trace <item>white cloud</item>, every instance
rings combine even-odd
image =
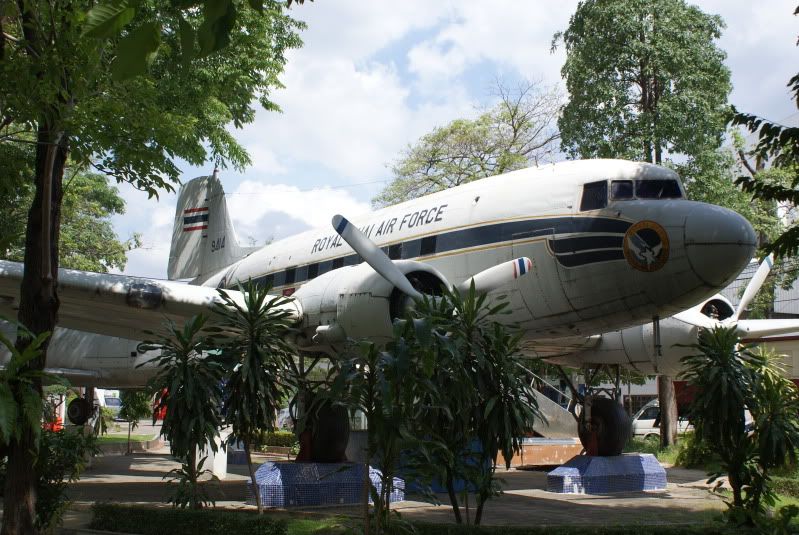
[[[276,221],[270,214],[277,213],[288,219],[304,224],[308,228],[329,226],[332,216],[337,213],[357,215],[369,210],[369,205],[356,199],[347,190],[324,187],[307,191],[303,191],[296,187],[284,184],[266,184],[248,180],[241,183],[236,190],[227,195],[228,209],[239,236],[252,236],[260,241],[270,237],[278,238],[286,236],[272,228],[258,228],[258,224],[264,222],[265,218],[270,221]],[[290,225],[296,229],[297,223]]]

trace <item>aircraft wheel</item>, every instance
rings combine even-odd
[[[88,399],[80,397],[72,400],[67,407],[67,416],[70,422],[76,425],[84,425],[89,418],[90,414],[90,409]]]
[[[589,425],[581,418],[578,431],[580,440],[588,455],[601,456],[613,456],[621,454],[631,434],[631,420],[624,408],[612,399],[604,397],[594,397],[591,406],[591,417]]]

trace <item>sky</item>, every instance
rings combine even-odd
[[[253,164],[242,173],[227,168],[220,173],[236,232],[244,245],[260,244],[318,226],[327,226],[336,212],[351,217],[370,210],[370,201],[391,179],[390,167],[407,146],[429,131],[458,118],[473,117],[494,102],[493,92],[497,79],[510,86],[528,79],[566,91],[559,72],[566,57],[562,49],[550,54],[552,34],[565,29],[578,0],[495,0],[491,3],[478,0],[404,0],[400,2],[352,0],[317,0],[290,8],[292,16],[308,23],[301,35],[305,46],[288,52],[286,68],[281,78],[285,88],[274,92],[271,99],[283,109],[280,114],[259,109],[254,122],[232,133],[250,154]],[[739,109],[779,121],[797,112],[785,84],[797,70],[799,18],[792,16],[797,0],[699,0],[692,2],[706,12],[721,15],[727,26],[717,44],[726,53],[734,87],[729,100]],[[140,232],[144,247],[129,252],[125,274],[165,279],[175,207],[175,195],[163,194],[158,202],[124,184],[119,188],[127,204],[127,213],[112,220],[121,240]],[[199,169],[183,163],[181,181],[212,173],[213,163]]]

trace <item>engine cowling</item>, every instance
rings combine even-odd
[[[358,265],[343,267],[317,277],[302,286],[293,296],[301,302],[303,309],[302,329],[306,335],[305,349],[323,347],[342,343],[349,339],[367,339],[379,342],[389,340],[392,335],[392,321],[401,315],[410,302],[410,298],[396,288],[367,264],[363,263]],[[399,260],[394,262],[418,291],[429,294],[439,294],[442,287],[449,286],[447,280],[438,270],[427,264],[414,261]]]

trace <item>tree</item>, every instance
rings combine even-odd
[[[164,332],[154,341],[146,341],[139,345],[141,351],[159,351],[159,355],[148,361],[156,364],[159,370],[149,383],[151,390],[158,392],[156,400],[155,413],[165,410],[165,415],[162,422],[161,435],[169,441],[171,454],[182,461],[182,468],[173,472],[179,477],[178,491],[171,501],[177,506],[187,506],[194,509],[200,509],[207,500],[198,483],[205,458],[197,459],[198,451],[208,446],[216,453],[218,447],[216,443],[222,423],[222,384],[225,374],[224,366],[218,359],[206,354],[210,348],[205,330],[206,318],[200,315],[191,318],[180,328],[171,322],[166,324]]]
[[[713,150],[708,150],[697,153],[688,161],[673,166],[681,177],[690,199],[726,207],[744,216],[753,226],[758,236],[760,247],[765,247],[778,236],[781,224],[777,212],[777,202],[762,200],[753,201],[750,196],[734,183],[737,177],[737,152],[743,145],[743,140],[733,132],[733,145]]]
[[[141,390],[122,390],[120,393],[120,399],[121,405],[119,413],[119,417],[128,422],[127,454],[131,455],[131,443],[130,439],[132,430],[136,429],[140,420],[148,417],[152,415],[152,396],[147,391]]]
[[[393,180],[373,201],[374,206],[387,206],[479,179],[537,164],[551,156],[557,149],[558,134],[554,124],[561,105],[561,95],[557,89],[545,87],[540,82],[528,82],[513,89],[497,84],[499,103],[473,120],[458,119],[425,135],[415,144],[409,146],[392,168]]]
[[[736,111],[731,124],[746,127],[750,132],[757,133],[758,143],[749,155],[742,148],[739,153],[742,162],[749,174],[739,177],[738,184],[755,199],[763,201],[774,201],[796,207],[799,203],[799,131],[799,127],[791,127],[767,120],[756,115]],[[767,252],[774,252],[778,257],[793,256],[799,251],[799,226],[795,220],[790,226],[767,247]],[[799,108],[799,72],[787,82],[794,100]],[[748,161],[751,156],[755,158],[754,165]],[[799,14],[798,6],[793,15]],[[771,165],[771,169],[766,168],[767,163]]]
[[[462,516],[455,486],[455,480],[469,481],[478,496],[473,524],[480,525],[486,501],[499,493],[495,472],[498,455],[502,453],[508,467],[514,454],[521,450],[521,437],[532,432],[535,419],[541,417],[534,390],[517,354],[520,335],[498,322],[507,307],[507,301],[489,305],[486,294],[477,294],[473,285],[465,295],[447,291],[440,297],[420,302],[412,313],[416,320],[431,324],[434,333],[418,342],[423,345],[431,345],[435,360],[431,381],[436,388],[427,391],[436,397],[421,398],[419,403],[427,407],[416,424],[421,428],[421,434],[440,447],[432,448],[432,459],[419,459],[418,465],[425,474],[441,481],[446,485],[456,522],[470,524],[469,484],[463,490],[464,515]]]
[[[566,47],[567,58],[561,72],[566,81],[569,99],[558,122],[564,147],[573,157],[616,157],[662,163],[666,154],[696,155],[698,151],[718,148],[728,112],[727,97],[731,88],[729,71],[723,64],[725,55],[714,43],[724,26],[721,17],[709,15],[681,0],[585,0],[580,2],[565,31],[554,35],[553,50],[561,39]]]
[[[202,57],[222,49],[230,44],[231,34],[237,26],[239,13],[242,9],[252,9],[259,13],[264,12],[264,0],[248,0],[247,7],[231,0],[187,0],[173,6],[174,11],[184,17],[202,11],[202,19],[197,29],[186,22],[179,27],[181,44],[190,43],[192,46],[184,46],[181,52],[184,61],[188,62],[198,56]],[[152,62],[154,57],[164,45],[158,27],[154,27],[141,34],[131,34],[121,41],[115,51],[116,58],[112,64],[117,79],[125,79],[143,73]],[[83,33],[88,36],[101,37],[117,35],[136,18],[138,3],[125,0],[107,0],[92,7],[86,14],[87,22]],[[292,3],[303,4],[305,0],[286,0],[286,8],[290,8]]]
[[[682,358],[686,370],[681,374],[697,390],[690,409],[697,437],[719,456],[722,470],[727,473],[732,493],[728,520],[734,523],[761,524],[768,523],[763,506],[775,504],[775,496],[770,488],[769,471],[796,462],[799,441],[799,390],[774,363],[776,355],[764,351],[754,352],[748,347],[742,347],[736,328],[732,326],[700,331],[698,343],[693,346],[698,353]],[[753,420],[752,437],[746,427],[745,410],[750,410]],[[722,473],[712,474],[711,481],[717,479]]]
[[[229,366],[224,387],[224,404],[225,422],[231,426],[230,442],[243,442],[246,454],[253,492],[258,512],[263,512],[260,491],[251,459],[251,448],[262,432],[276,430],[276,415],[286,398],[291,395],[293,383],[289,373],[293,368],[293,349],[285,339],[291,326],[288,311],[279,307],[289,299],[269,295],[271,287],[260,287],[250,282],[245,286],[239,284],[239,289],[245,296],[245,303],[239,304],[223,290],[218,290],[222,301],[216,305],[215,310],[219,316],[218,329],[222,336],[223,351]]]
[[[268,110],[278,108],[269,98],[271,89],[280,86],[278,76],[285,63],[284,50],[300,45],[296,32],[302,25],[283,15],[284,4],[269,0],[262,11],[242,10],[234,20],[216,17],[213,22],[228,27],[226,46],[213,53],[187,61],[193,54],[181,54],[198,46],[194,31],[206,20],[199,10],[180,11],[169,3],[142,2],[114,32],[94,34],[86,12],[91,4],[84,0],[72,0],[56,3],[40,0],[4,4],[0,37],[0,144],[33,145],[29,183],[36,185],[27,223],[24,260],[25,268],[20,293],[19,320],[34,336],[54,330],[58,309],[57,288],[64,171],[68,163],[76,169],[89,165],[119,181],[127,181],[155,197],[161,188],[171,190],[179,175],[175,157],[197,166],[212,158],[220,165],[247,165],[249,158],[224,127],[230,123],[238,127],[254,118],[253,98]],[[29,470],[16,472],[6,480],[2,534],[33,533],[35,475]],[[141,46],[151,52],[160,45],[157,56],[147,55],[152,61],[147,75],[124,79],[113,65],[116,58],[129,58],[128,52]],[[35,466],[35,436],[27,433],[9,446],[10,466]],[[37,370],[46,367],[46,342],[40,356],[28,364]],[[27,346],[30,340],[24,333],[16,338],[19,349]],[[41,387],[37,380],[35,387],[41,396]]]
[[[558,122],[562,138],[562,145],[571,156],[587,157],[624,158],[662,164],[670,154],[687,155],[689,160],[720,146],[728,112],[727,97],[731,88],[729,71],[723,64],[725,55],[714,43],[724,25],[720,17],[705,14],[697,7],[687,5],[684,0],[585,0],[580,2],[565,31],[556,33],[553,39],[553,51],[561,39],[566,47],[567,58],[561,72],[566,81],[569,99]],[[677,436],[677,406],[672,377],[658,376],[658,390],[661,401],[661,442],[664,447],[675,443]]]
[[[365,483],[374,504],[376,534],[391,533],[391,498],[394,480],[399,465],[400,453],[404,450],[414,450],[424,454],[427,442],[421,438],[418,424],[427,405],[419,400],[436,397],[435,387],[429,380],[435,367],[435,355],[415,341],[430,337],[430,323],[423,320],[396,319],[394,323],[394,337],[383,348],[373,342],[361,342],[354,345],[350,354],[344,356],[329,392],[330,398],[352,410],[362,410],[367,422],[367,442],[364,472]],[[380,472],[380,488],[372,488],[369,478],[369,463],[375,464]],[[364,528],[369,534],[368,495],[364,499]]]
[[[62,226],[59,247],[59,266],[67,268],[106,273],[111,268],[123,270],[127,261],[126,252],[140,245],[138,234],[125,241],[120,241],[116,235],[110,220],[111,216],[125,213],[125,205],[116,187],[109,185],[107,177],[95,173],[75,172],[65,183],[62,205]],[[24,255],[25,218],[24,213],[30,207],[34,192],[31,184],[23,182],[3,196],[0,205],[0,218],[8,223],[8,233],[4,238],[5,259],[21,261]]]

